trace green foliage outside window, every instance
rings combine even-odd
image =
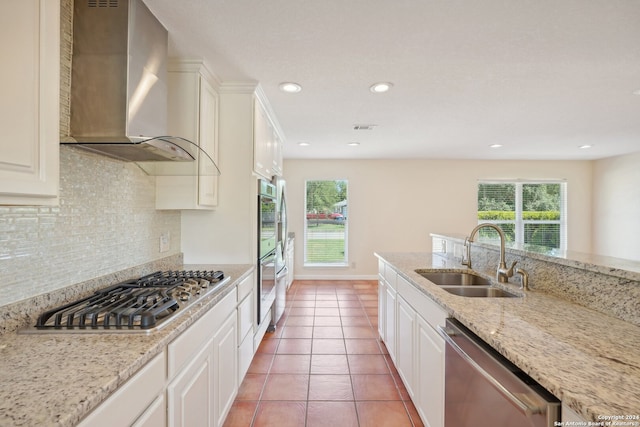
[[[347,264],[347,235],[346,230],[347,218],[347,180],[318,180],[306,182],[306,207],[305,248],[305,265],[322,266],[343,266]]]
[[[562,198],[563,184],[559,183],[478,183],[477,214],[478,222],[492,222],[502,228],[508,241],[520,241],[524,243],[549,247],[559,248],[561,244]],[[481,229],[479,234],[482,239],[493,240],[497,239],[497,233],[490,229]],[[518,200],[522,205],[516,206]]]

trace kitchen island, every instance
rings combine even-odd
[[[199,319],[235,290],[237,285],[251,274],[254,266],[239,264],[235,265],[185,265],[184,269],[222,270],[231,280],[158,330],[151,333],[59,333],[25,334],[6,332],[0,338],[0,426],[74,426],[158,355],[164,352],[170,344]]]
[[[456,318],[482,339],[579,414],[586,420],[601,422],[612,416],[635,417],[640,416],[640,327],[552,295],[538,291],[530,291],[520,298],[470,298],[453,295],[419,275],[415,270],[442,270],[465,271],[466,267],[452,259],[429,253],[382,253],[376,254],[381,261],[389,265],[413,286],[444,309],[450,317]],[[629,425],[640,425],[640,420],[631,418]],[[518,284],[507,284],[516,293]]]

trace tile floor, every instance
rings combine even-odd
[[[256,354],[225,423],[225,427],[315,427],[388,426],[393,427],[422,426],[420,419],[383,345],[378,339],[377,324],[377,281],[295,281],[288,292],[285,312],[275,332],[266,334]]]

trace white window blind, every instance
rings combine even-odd
[[[348,204],[347,194],[348,184],[346,180],[315,180],[306,182],[305,207],[304,266],[348,266],[347,242]]]
[[[489,222],[500,226],[509,242],[541,246],[565,250],[567,248],[566,181],[520,181],[480,181],[478,185],[478,223]],[[481,240],[492,240],[497,239],[497,234],[491,229],[481,229],[479,233]]]

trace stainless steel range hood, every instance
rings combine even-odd
[[[74,145],[121,160],[137,162],[149,175],[176,175],[219,174],[219,170],[209,155],[192,142],[182,138],[167,136],[167,68],[168,32],[141,0],[74,0],[71,99],[71,138],[61,143]]]

